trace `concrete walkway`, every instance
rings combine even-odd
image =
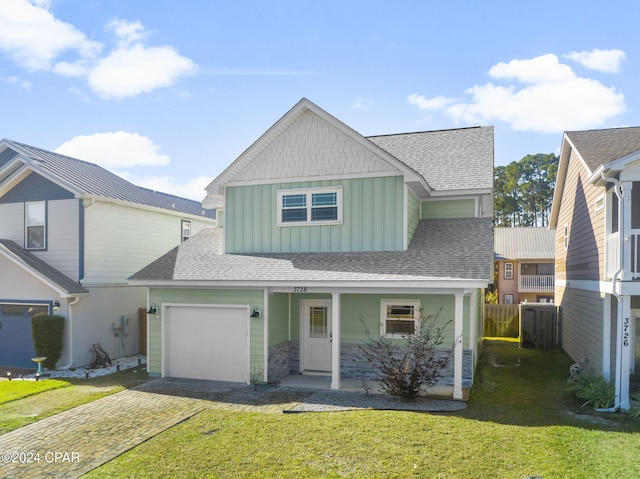
[[[0,477],[8,479],[39,478],[77,478],[169,428],[191,417],[206,408],[277,413],[292,408],[312,392],[275,388],[254,388],[246,385],[208,381],[165,379],[155,379],[139,386],[63,412],[0,436]]]

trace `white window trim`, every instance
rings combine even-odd
[[[342,200],[342,186],[335,186],[333,187],[310,188],[277,190],[277,226],[294,226],[329,225],[342,224],[342,211],[343,207]],[[337,219],[328,221],[311,221],[311,212],[313,207],[311,201],[312,195],[318,193],[336,193]],[[306,221],[288,222],[282,222],[282,199],[284,195],[306,194],[307,198],[306,205],[307,213],[307,217]]]
[[[46,201],[32,201],[25,203],[24,212],[24,232],[25,236],[24,240],[25,244],[25,249],[39,251],[46,250],[48,245],[47,239],[48,227],[48,216],[47,205]],[[30,225],[28,221],[28,213],[29,205],[34,205],[39,204],[43,205],[44,209],[44,222],[42,225],[38,224],[34,224]],[[29,227],[36,227],[41,225],[43,228],[43,247],[33,247],[29,246]]]
[[[564,250],[566,250],[568,249],[569,237],[569,227],[567,222],[564,226],[563,230],[564,246]]]
[[[504,279],[506,280],[510,280],[514,279],[514,263],[512,262],[505,262],[504,265]],[[508,270],[506,265],[510,265],[510,269]]]
[[[414,307],[414,317],[415,325],[414,329],[415,333],[419,333],[419,323],[421,311],[421,301],[417,299],[406,299],[401,298],[397,299],[381,299],[380,316],[380,320],[381,336],[388,338],[402,338],[407,335],[402,334],[386,333],[387,308],[388,305],[406,305]]]
[[[594,209],[596,212],[604,208],[605,204],[605,197],[606,196],[602,195],[595,199],[594,204]]]
[[[191,233],[191,221],[189,220],[181,220],[181,242],[183,242],[191,238],[192,234]],[[189,235],[185,236],[185,226],[187,226],[188,225],[188,234]]]

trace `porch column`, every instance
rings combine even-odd
[[[603,350],[602,355],[602,373],[605,380],[610,381],[611,377],[610,365],[611,361],[611,302],[612,294],[605,294],[603,305],[603,317],[602,346]]]
[[[470,321],[469,342],[469,346],[471,350],[472,354],[472,364],[475,364],[477,349],[478,340],[477,342],[478,331],[477,333],[478,327],[477,326],[478,318],[483,316],[479,310],[480,305],[479,301],[480,291],[476,290],[470,295],[470,308],[469,315]]]
[[[268,372],[269,368],[269,302],[269,289],[265,287],[263,295],[263,329],[264,327],[263,336],[264,341],[263,346],[263,359],[264,365],[263,372],[264,382],[267,383],[269,382]]]
[[[631,300],[630,296],[626,295],[621,295],[618,302],[617,317],[617,341],[615,383],[616,397],[615,406],[625,410],[630,409],[629,394],[629,380],[631,360],[632,329],[631,326],[631,310],[630,306]]]
[[[333,292],[332,295],[332,308],[331,312],[332,330],[332,349],[331,353],[332,357],[332,370],[331,389],[340,389],[340,359],[341,331],[341,293]]]
[[[455,293],[455,300],[454,339],[455,343],[454,350],[454,386],[453,399],[463,399],[462,382],[463,360],[463,327],[464,329],[463,319],[464,293]]]

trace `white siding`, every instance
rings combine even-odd
[[[24,246],[24,203],[9,203],[7,204],[0,204],[0,238],[15,241],[19,246]]]
[[[77,199],[48,201],[47,240],[47,251],[33,252],[47,263],[72,279],[79,280],[79,236],[80,232],[79,219],[79,204]]]
[[[85,210],[85,275],[83,284],[88,285],[95,284],[126,283],[127,278],[179,244],[181,239],[181,220],[189,218],[97,201]],[[192,236],[206,226],[212,225],[212,221],[200,221],[191,219]]]

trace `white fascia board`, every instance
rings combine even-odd
[[[225,184],[225,187],[242,186],[248,186],[270,184],[292,183],[314,181],[312,182],[348,179],[353,179],[377,177],[403,176],[402,172],[395,170],[390,171],[365,173],[360,173],[333,175],[314,176],[278,178],[261,179],[241,181],[231,181]]]
[[[3,247],[0,244],[0,254],[20,268],[35,278],[40,282],[44,284],[53,290],[62,298],[66,298],[77,295],[75,294],[70,294],[66,291],[62,289],[55,283],[54,283],[44,276],[39,273],[9,252]]]
[[[442,190],[434,190],[431,194],[431,198],[454,199],[457,197],[461,198],[476,195],[482,195],[493,194],[493,188],[477,188],[478,189]]]
[[[189,214],[184,212],[176,211],[158,207],[131,202],[123,200],[105,197],[97,195],[82,195],[81,198],[86,199],[123,206],[136,209],[155,212],[178,217],[192,219],[196,219],[201,221],[210,222],[213,224],[217,224],[217,219],[204,216]]]
[[[334,292],[338,290],[345,293],[373,293],[386,292],[390,294],[390,290],[398,290],[398,295],[405,292],[430,291],[434,293],[441,293],[447,291],[467,291],[479,288],[485,288],[490,284],[491,280],[477,280],[433,279],[421,281],[380,281],[336,282],[278,282],[220,281],[157,280],[139,280],[131,279],[127,282],[132,286],[145,286],[151,288],[167,288],[194,289],[263,289],[268,288],[269,292],[305,293],[301,290],[306,288],[306,293],[321,292]]]

